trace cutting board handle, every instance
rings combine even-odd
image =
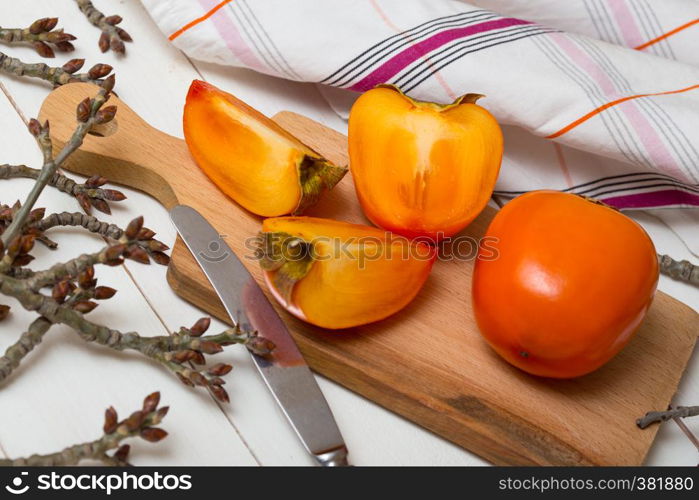
[[[189,168],[193,162],[184,141],[153,128],[116,96],[112,95],[108,104],[117,105],[117,115],[113,122],[97,128],[96,133],[87,135],[81,148],[70,157],[64,166],[67,170],[87,176],[99,174],[113,182],[144,191],[157,199],[168,209],[179,203],[187,203],[187,186],[206,184],[210,182],[198,168]],[[49,120],[54,151],[58,151],[70,138],[76,126],[76,106],[83,98],[96,96],[98,86],[86,83],[74,83],[59,87],[51,92],[42,105],[39,116],[40,121]]]

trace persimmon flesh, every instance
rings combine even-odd
[[[265,219],[262,230],[262,265],[267,283],[274,296],[288,311],[306,322],[329,329],[342,329],[381,320],[399,311],[411,302],[426,281],[436,256],[435,248],[425,243],[414,242],[373,227],[313,217],[280,217]]]
[[[506,204],[494,218],[485,235],[493,240],[498,253],[492,257],[490,248],[475,264],[472,297],[476,320],[483,336],[496,352],[513,365],[534,375],[558,378],[572,378],[592,372],[610,360],[631,340],[649,309],[658,281],[658,266],[655,248],[650,238],[639,224],[612,208],[575,195],[551,191],[538,191],[522,195]]]
[[[407,237],[420,237],[434,241],[451,236],[466,227],[483,209],[491,196],[499,171],[503,150],[502,132],[495,118],[485,109],[475,103],[481,95],[467,94],[448,106],[413,100],[391,86],[380,86],[363,94],[353,105],[349,120],[349,144],[350,166],[359,200],[366,215],[374,224]]]
[[[276,216],[301,212],[316,202],[322,192],[333,187],[346,174],[346,168],[334,165],[269,119],[237,98],[205,82],[196,80],[191,84],[186,100],[183,122],[186,142],[196,163],[219,188],[247,210],[262,216]]]

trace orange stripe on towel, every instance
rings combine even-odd
[[[664,34],[635,47],[633,47],[637,50],[642,50],[673,35],[698,23],[699,23],[699,18],[693,20],[674,29]]]
[[[204,15],[191,21],[183,26],[168,37],[169,40],[172,41],[184,33],[191,28],[204,21],[210,17],[220,9],[224,6],[233,0],[223,0]]]
[[[581,124],[609,108],[621,103],[631,100],[644,97],[666,95],[671,94],[675,94],[684,92],[699,88],[699,84],[682,89],[669,91],[628,96],[609,102],[597,108],[574,121],[552,134],[546,136],[547,139],[551,139],[559,137]]]

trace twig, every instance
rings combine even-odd
[[[126,231],[115,225],[106,223],[92,216],[80,213],[63,212],[58,214],[53,214],[31,225],[30,229],[35,229],[41,233],[54,227],[77,226],[82,227],[109,240],[119,241],[124,238]],[[139,226],[130,243],[134,246],[128,253],[128,257],[143,263],[148,259],[141,253],[135,252],[135,248],[139,248],[158,264],[163,265],[169,264],[169,258],[164,252],[170,248],[155,238],[155,232],[143,226],[143,219],[139,217],[131,223]]]
[[[16,58],[11,57],[0,51],[0,72],[2,72],[20,77],[31,77],[43,80],[50,83],[55,87],[74,82],[87,82],[99,85],[104,82],[104,78],[112,71],[112,67],[106,64],[96,64],[86,73],[76,73],[81,69],[84,64],[84,59],[72,59],[60,67],[52,67],[42,63],[26,63]]]
[[[52,324],[44,318],[40,317],[30,324],[28,328],[13,345],[6,349],[4,356],[0,357],[0,381],[6,379],[19,365],[26,355],[34,349],[43,339],[44,334],[48,331]]]
[[[35,227],[42,232],[56,227],[63,227],[67,226],[78,227],[82,227],[91,232],[113,240],[118,240],[123,236],[124,232],[119,226],[101,221],[95,217],[76,212],[72,213],[68,212],[61,212],[63,213],[52,214],[46,217],[34,224]]]
[[[687,260],[677,261],[668,255],[662,255],[658,254],[658,259],[660,271],[665,274],[676,280],[683,281],[695,286],[699,286],[699,266],[694,265]]]
[[[30,120],[29,129],[36,138],[44,156],[44,164],[38,177],[24,203],[9,226],[2,235],[2,241],[5,247],[19,234],[28,216],[39,196],[66,158],[81,146],[84,138],[93,125],[103,123],[113,119],[116,108],[112,107],[101,110],[102,106],[108,98],[114,84],[114,78],[113,74],[103,84],[95,98],[87,98],[79,104],[77,111],[78,125],[70,140],[52,160],[51,143],[49,137],[48,123],[41,125],[37,120]]]
[[[10,272],[0,273],[0,293],[16,298],[25,309],[37,312],[47,323],[68,325],[84,340],[101,344],[116,350],[135,350],[163,365],[176,374],[184,384],[207,386],[221,401],[228,401],[228,395],[221,385],[225,382],[219,377],[231,370],[229,365],[219,364],[207,370],[187,368],[181,364],[191,361],[201,365],[205,364],[205,354],[215,354],[222,351],[224,346],[237,343],[245,345],[252,351],[262,355],[270,353],[274,345],[252,332],[244,332],[238,329],[229,329],[217,335],[202,336],[211,322],[207,319],[202,319],[189,329],[183,328],[171,336],[143,337],[134,332],[125,333],[92,322],[84,317],[98,305],[91,299],[100,300],[111,298],[117,291],[108,287],[98,287],[94,269],[95,265],[119,265],[127,258],[143,263],[149,263],[151,259],[165,265],[169,259],[163,252],[168,247],[154,239],[155,232],[143,226],[143,217],[136,218],[123,230],[115,225],[107,224],[84,214],[66,212],[43,217],[43,209],[35,209],[24,228],[28,233],[18,237],[2,259],[3,269],[13,269],[12,264],[26,256],[31,250],[38,234],[53,227],[68,225],[80,226],[105,237],[114,243],[97,252],[80,256],[42,271],[31,272],[23,279],[15,278]],[[9,351],[4,365],[3,378],[8,376],[41,337],[33,328],[28,338],[20,340],[18,346]],[[51,297],[44,296],[39,290],[52,285]],[[0,223],[4,213],[22,210],[6,208],[0,214]]]
[[[34,179],[35,184],[23,205],[17,202],[12,206],[0,204],[0,294],[15,297],[26,310],[37,312],[38,317],[0,359],[0,381],[6,379],[41,341],[53,324],[67,325],[83,340],[100,344],[115,350],[134,350],[163,365],[188,386],[205,386],[221,401],[229,401],[222,377],[233,368],[223,363],[201,368],[194,365],[206,365],[206,355],[216,354],[229,344],[242,344],[258,355],[270,354],[275,345],[254,333],[234,328],[215,335],[204,335],[210,324],[209,318],[202,318],[189,328],[183,328],[169,336],[144,337],[135,332],[124,332],[89,321],[86,317],[97,305],[97,301],[111,298],[116,292],[113,288],[97,285],[95,265],[121,265],[126,258],[146,264],[152,260],[160,264],[168,264],[167,246],[155,239],[155,233],[143,226],[143,218],[134,219],[125,229],[101,221],[89,215],[90,207],[109,213],[108,201],[118,201],[125,198],[120,192],[102,188],[107,179],[95,175],[81,185],[57,172],[59,167],[80,145],[92,126],[110,121],[117,111],[114,106],[103,107],[114,85],[114,76],[103,79],[112,69],[106,65],[96,65],[86,74],[76,74],[85,61],[78,59],[71,60],[61,68],[53,68],[43,64],[28,64],[0,53],[0,72],[43,79],[56,86],[75,81],[90,81],[102,87],[96,97],[83,100],[76,109],[78,123],[71,139],[55,157],[49,136],[49,124],[31,119],[27,127],[37,141],[43,156],[43,167],[39,170],[22,165],[0,165],[0,179],[23,177]],[[165,415],[167,408],[157,409],[159,394],[155,393],[146,398],[142,409],[119,423],[113,407],[106,411],[103,436],[93,441],[68,447],[61,452],[0,461],[0,465],[74,465],[84,459],[100,460],[107,465],[127,465],[128,445],[120,443],[125,438],[138,435],[151,442],[162,440],[167,432],[155,427]],[[33,259],[31,252],[37,240],[53,248],[57,245],[44,234],[51,229],[66,226],[81,227],[106,239],[108,245],[98,252],[83,255],[41,271],[35,271],[26,267]],[[76,0],[89,19],[103,30],[99,47],[123,52],[123,41],[131,39],[124,31],[114,26],[121,20],[116,15],[105,19],[88,1]],[[43,208],[33,207],[45,186],[52,186],[75,197],[88,214],[63,212],[46,216]],[[11,41],[32,41],[25,33],[5,32],[1,34]],[[41,28],[44,32],[53,30],[54,20],[44,20]],[[9,307],[0,304],[0,321],[9,314]],[[46,34],[40,42],[44,43],[50,38]]]
[[[699,406],[677,406],[664,411],[652,411],[647,413],[636,421],[637,426],[642,429],[644,429],[654,423],[664,422],[671,419],[678,418],[685,418],[699,415]]]
[[[102,52],[105,52],[111,48],[115,52],[121,54],[125,54],[125,47],[124,42],[131,42],[132,38],[126,31],[116,26],[123,20],[119,15],[106,16],[95,8],[90,0],[75,0],[79,8],[91,23],[102,31],[99,41],[99,47]]]
[[[23,268],[13,267],[4,271],[6,275],[16,278],[21,279],[25,279],[30,277],[34,275],[34,271],[27,268]]]
[[[10,44],[27,43],[32,45],[39,55],[43,57],[53,58],[55,55],[52,45],[56,50],[63,52],[69,52],[74,50],[74,46],[70,42],[76,39],[76,37],[63,31],[63,29],[53,30],[58,22],[58,18],[43,18],[34,22],[27,28],[4,28],[0,27],[0,40]]]
[[[52,285],[67,279],[76,279],[80,273],[99,264],[104,264],[112,266],[123,263],[123,257],[132,251],[137,242],[135,239],[122,237],[119,244],[105,247],[96,253],[85,254],[65,262],[56,264],[48,269],[41,271],[37,271],[29,278],[17,283],[12,283],[17,297],[24,291],[35,291],[47,286]],[[4,277],[0,276],[0,284]]]
[[[0,165],[0,178],[28,177],[34,179],[35,183],[24,204],[0,205],[0,294],[15,298],[26,310],[35,312],[39,317],[0,359],[0,380],[7,378],[43,337],[53,324],[67,325],[83,340],[96,343],[118,351],[133,350],[162,365],[173,373],[187,386],[206,386],[219,401],[229,401],[222,377],[233,368],[222,362],[206,368],[206,356],[221,353],[226,345],[241,344],[258,355],[268,355],[274,348],[274,344],[254,333],[233,328],[215,335],[204,335],[210,324],[209,318],[202,318],[189,328],[182,328],[171,335],[144,337],[135,332],[124,332],[90,321],[86,316],[98,306],[97,301],[111,298],[117,292],[113,288],[97,285],[94,268],[99,265],[121,265],[127,258],[147,265],[152,261],[165,265],[170,259],[164,252],[168,247],[154,238],[156,233],[143,226],[142,216],[132,220],[124,230],[87,214],[64,212],[45,216],[45,208],[33,208],[38,196],[47,185],[76,196],[86,211],[92,206],[108,212],[107,202],[125,198],[119,192],[102,188],[107,179],[94,175],[82,186],[59,173],[58,169],[68,156],[77,149],[92,126],[113,120],[116,112],[115,106],[103,107],[115,83],[112,75],[104,81],[96,97],[83,100],[76,108],[77,126],[70,141],[54,156],[50,139],[48,123],[41,124],[35,119],[30,120],[28,128],[37,141],[43,156],[42,170],[35,170],[23,165]],[[81,227],[106,239],[108,245],[95,253],[87,253],[37,272],[24,267],[34,258],[30,253],[38,240],[52,247],[57,246],[44,234],[55,227]],[[84,458],[98,459],[109,465],[125,465],[126,448],[122,447],[112,456],[104,452],[119,445],[115,435],[125,436],[121,425],[117,426],[115,413],[111,409],[106,416],[110,429],[98,440],[70,447],[59,453],[0,462],[15,465],[74,464]],[[140,430],[141,437],[152,440],[163,438],[164,431],[148,427]],[[134,414],[122,423],[142,421],[145,410]],[[0,314],[5,317],[10,309],[0,305]]]
[[[57,171],[49,180],[47,185],[55,188],[76,198],[85,212],[89,214],[92,206],[103,213],[111,214],[111,210],[107,201],[123,201],[127,197],[121,192],[116,190],[101,188],[108,180],[99,176],[90,177],[85,183],[80,184]],[[6,165],[0,165],[0,179],[24,178],[39,179],[41,170],[22,165]]]
[[[127,461],[130,446],[121,442],[127,438],[139,437],[150,442],[157,442],[167,437],[167,432],[157,426],[168,413],[169,407],[158,407],[160,399],[160,394],[155,392],[145,398],[142,408],[134,412],[127,418],[119,422],[117,414],[113,407],[106,409],[102,436],[94,441],[70,446],[59,452],[45,455],[32,455],[26,458],[8,459],[0,459],[0,466],[62,466],[75,465],[84,460],[89,459],[101,461],[107,465],[116,465],[121,466],[130,465]],[[112,450],[117,450],[112,456],[106,453]]]
[[[202,336],[209,323],[206,319],[201,320],[190,329],[183,329],[170,336],[143,337],[135,332],[124,332],[92,322],[86,318],[83,313],[32,290],[22,281],[0,275],[0,292],[17,299],[26,309],[34,311],[44,317],[53,324],[64,324],[70,327],[85,341],[97,343],[115,350],[134,350],[158,362],[177,375],[184,384],[191,386],[197,385],[208,387],[219,400],[228,402],[228,395],[221,386],[224,382],[219,376],[230,372],[230,365],[217,365],[207,370],[201,370],[184,366],[183,363],[190,361],[203,365],[206,361],[204,355],[211,355],[223,351],[223,346],[234,344],[243,344],[250,350],[261,355],[269,354],[274,347],[272,343],[253,332],[245,332],[236,327],[215,335]],[[94,259],[85,259],[80,262],[94,261]],[[69,272],[64,272],[62,276],[68,276]]]
[[[152,250],[150,255],[142,246],[143,242],[153,243],[153,232],[143,227],[143,218],[137,218],[123,231],[114,245],[108,246],[97,252],[80,256],[42,271],[35,272],[27,279],[18,279],[0,273],[0,293],[16,298],[25,309],[36,312],[52,324],[64,324],[71,327],[83,340],[100,344],[116,350],[135,350],[163,365],[176,374],[184,384],[208,387],[220,401],[228,401],[228,395],[221,386],[224,382],[219,376],[231,370],[229,365],[218,365],[206,371],[183,366],[184,362],[192,361],[201,365],[205,364],[205,356],[221,352],[224,346],[237,343],[260,355],[270,354],[275,345],[253,332],[244,332],[237,328],[227,330],[217,335],[202,336],[211,322],[206,319],[199,320],[191,329],[183,328],[171,336],[143,337],[134,332],[125,333],[90,321],[84,316],[97,306],[90,298],[109,298],[116,292],[109,288],[103,297],[98,297],[94,269],[95,264],[120,265],[125,257],[147,264],[150,258],[163,252]],[[67,214],[66,220],[72,221],[74,215],[89,226],[93,223],[110,234],[115,235],[114,228],[103,226],[93,218],[79,214]],[[38,292],[45,286],[53,286],[51,298]],[[32,249],[33,239],[27,244],[22,243],[20,247],[27,252]],[[61,216],[49,217],[50,225],[60,221]],[[16,259],[15,253],[7,253],[11,258]],[[76,280],[78,285],[69,285]]]
[[[30,225],[29,229],[35,229],[41,233],[54,227],[71,226],[79,226],[120,244],[120,250],[124,256],[141,263],[148,264],[150,258],[160,265],[167,265],[170,259],[164,252],[170,248],[163,243],[155,239],[155,232],[143,226],[143,217],[135,218],[125,230],[113,224],[109,224],[89,215],[78,213],[63,212],[58,214],[52,214]],[[31,279],[27,281],[30,288],[35,290],[70,277],[74,278],[79,273],[96,264],[116,265],[122,262],[118,259],[123,255],[117,253],[117,247],[106,247],[99,252],[80,256],[65,263],[58,264],[47,270],[33,273]]]

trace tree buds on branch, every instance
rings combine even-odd
[[[14,28],[9,29],[0,27],[0,40],[10,44],[14,44],[23,43],[32,45],[36,52],[43,57],[51,58],[55,57],[54,49],[63,52],[70,52],[75,49],[71,42],[77,37],[63,31],[63,29],[54,29],[58,22],[58,18],[43,18],[37,20],[27,28],[20,29]]]
[[[79,8],[91,23],[102,31],[98,44],[101,51],[105,52],[110,49],[117,53],[121,54],[125,54],[125,47],[124,42],[131,42],[132,38],[126,31],[117,26],[123,19],[117,15],[106,16],[96,9],[90,0],[75,0]]]
[[[0,466],[63,466],[76,465],[84,460],[98,460],[107,465],[120,466],[128,466],[128,456],[130,449],[129,444],[121,444],[124,440],[138,437],[149,442],[156,443],[168,436],[167,432],[158,426],[167,414],[170,407],[158,407],[160,400],[160,392],[154,392],[145,398],[141,409],[135,411],[123,420],[119,420],[117,412],[113,407],[109,407],[105,412],[102,436],[94,441],[74,445],[55,453],[44,455],[32,455],[26,458],[8,459],[0,460]],[[112,450],[116,450],[112,455],[107,453]]]
[[[205,335],[211,323],[208,318],[200,319],[192,326],[166,336],[142,336],[135,332],[123,332],[91,321],[88,317],[101,301],[108,300],[118,293],[114,288],[98,284],[95,267],[121,265],[126,259],[145,264],[152,262],[168,265],[167,245],[155,239],[156,233],[144,226],[142,216],[132,220],[125,229],[102,221],[90,215],[91,208],[110,214],[108,202],[125,200],[125,196],[119,191],[104,188],[107,179],[97,175],[80,184],[60,173],[59,168],[80,145],[92,127],[112,121],[117,111],[115,106],[105,106],[115,82],[110,65],[96,64],[86,73],[79,73],[85,60],[73,59],[56,69],[43,64],[28,64],[0,53],[0,70],[14,75],[41,78],[56,86],[75,81],[89,81],[101,87],[96,96],[83,100],[75,109],[76,127],[70,140],[57,152],[53,150],[48,122],[29,121],[28,130],[34,136],[43,156],[43,168],[34,169],[24,165],[0,165],[0,179],[29,178],[36,180],[24,203],[0,204],[0,294],[15,298],[25,309],[36,313],[37,317],[0,358],[0,382],[9,377],[31,351],[40,344],[52,325],[61,324],[71,328],[81,339],[118,351],[129,349],[137,352],[169,369],[186,385],[206,387],[220,401],[229,401],[222,377],[231,372],[231,365],[222,362],[206,367],[207,357],[222,352],[226,345],[241,344],[259,355],[269,354],[274,348],[273,344],[255,333],[233,328],[214,335]],[[129,444],[121,443],[124,439],[137,436],[149,442],[161,441],[168,434],[158,425],[167,412],[167,407],[159,408],[159,393],[153,393],[145,399],[142,408],[121,421],[112,407],[106,411],[102,437],[94,441],[75,445],[56,453],[0,461],[0,465],[34,466],[39,465],[74,465],[85,459],[99,460],[108,465],[128,465]],[[52,228],[67,226],[81,228],[103,237],[108,244],[94,253],[87,253],[39,271],[27,267],[33,260],[31,253],[37,241],[53,249],[58,245],[46,235]],[[99,47],[124,53],[123,42],[131,38],[116,26],[122,19],[117,16],[104,17],[89,1],[75,0],[94,25],[103,29]],[[76,198],[87,214],[65,212],[46,215],[45,209],[33,207],[45,186],[51,186]],[[28,30],[31,35],[42,35],[47,41],[55,26],[55,19],[38,20]],[[0,303],[0,321],[9,315],[10,308]]]
[[[50,83],[55,87],[74,82],[86,82],[100,85],[104,83],[104,78],[112,71],[112,67],[106,64],[96,64],[87,73],[78,73],[84,64],[84,59],[72,59],[67,62],[61,67],[52,67],[42,63],[27,63],[0,52],[0,72],[2,72],[20,77],[24,76],[41,79]]]

